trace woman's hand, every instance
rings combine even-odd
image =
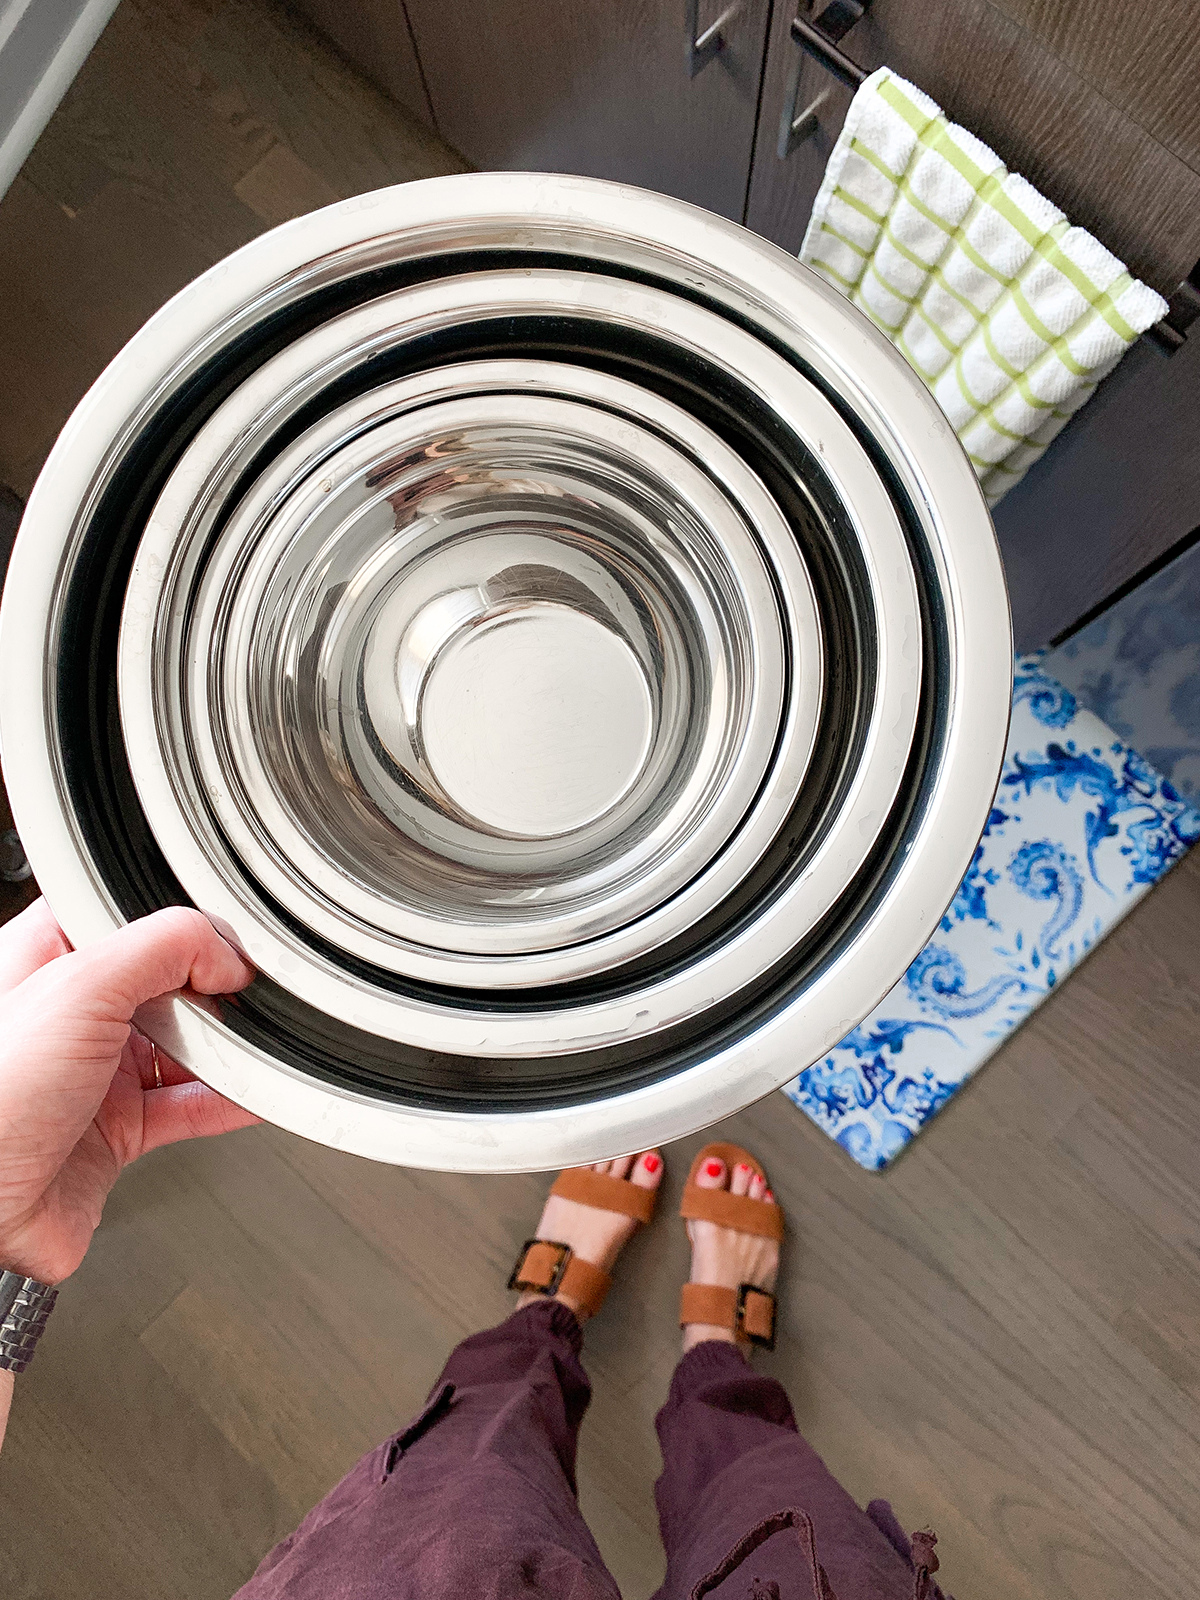
[[[244,987],[254,974],[198,910],[169,908],[126,926],[81,951],[73,952],[42,899],[0,929],[0,1266],[55,1285],[76,1269],[86,1252],[108,1194],[123,1167],[150,1149],[181,1139],[229,1131],[258,1121],[159,1053],[163,1087],[157,1087],[150,1043],[131,1028],[135,1008],[150,999],[182,987],[204,994],[230,993]]]

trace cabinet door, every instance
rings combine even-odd
[[[292,0],[292,5],[317,26],[361,73],[431,127],[433,120],[403,0]]]
[[[994,518],[1007,572],[1017,649],[1038,648],[1068,629],[1200,527],[1200,326],[1196,326],[1178,353],[1168,359],[1150,340],[1142,339],[1021,482],[999,502]]]
[[[843,53],[867,69],[886,63],[921,88],[1118,255],[1147,282],[1169,296],[1200,258],[1200,34],[1188,21],[1195,0],[1164,0],[1152,7],[1114,0],[874,0],[867,14],[840,41]],[[1200,324],[1179,354],[1168,359],[1144,339],[996,511],[995,521],[1007,569],[1017,647],[1034,648],[1068,627],[1200,523]],[[781,160],[775,151],[789,78],[798,54],[790,30],[796,0],[783,0],[773,16],[747,221],[790,252],[798,251],[824,169],[852,98],[815,59],[802,57],[797,109],[823,94],[818,134]]]
[[[563,171],[630,182],[692,201],[741,222],[744,214],[770,0],[744,0],[734,20],[724,28],[725,47],[693,78],[685,58],[686,0],[494,0],[491,4],[447,5],[444,0],[405,0],[439,133],[479,168]],[[700,0],[699,28],[702,33],[725,9],[721,0]]]
[[[1160,0],[1152,6],[1113,0],[877,0],[841,42],[842,52],[867,69],[887,64],[934,98],[948,114],[993,147],[1010,169],[1023,173],[1075,222],[1088,228],[1147,282],[1169,296],[1200,258],[1200,37],[1193,0]],[[852,96],[815,59],[803,57],[797,108],[824,94],[818,134],[781,161],[775,150],[789,77],[798,52],[789,28],[797,6],[782,0],[772,21],[747,223],[791,251],[798,250],[822,173]]]

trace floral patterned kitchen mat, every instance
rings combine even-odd
[[[1200,814],[1157,769],[1047,671],[1043,652],[1017,659],[1010,735],[998,794],[970,867],[937,932],[889,995],[831,1052],[782,1091],[862,1166],[873,1169],[885,1167],[1200,835]]]

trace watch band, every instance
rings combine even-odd
[[[0,1369],[21,1373],[28,1365],[58,1295],[58,1290],[35,1279],[7,1270],[0,1270]]]

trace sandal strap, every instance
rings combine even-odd
[[[704,1284],[687,1283],[681,1288],[680,1325],[701,1324],[725,1328],[735,1333],[740,1341],[773,1349],[775,1341],[776,1301],[774,1294],[745,1282],[736,1289]]]
[[[624,1179],[586,1169],[567,1169],[560,1173],[550,1190],[552,1194],[598,1209],[617,1213],[644,1223],[652,1219],[659,1189],[644,1188]]]
[[[611,1285],[611,1276],[597,1266],[572,1254],[559,1288],[578,1303],[581,1312],[586,1316],[594,1316],[602,1307]]]
[[[784,1215],[778,1205],[735,1195],[724,1189],[705,1190],[690,1184],[683,1192],[679,1214],[686,1219],[704,1220],[739,1231],[782,1242],[784,1235]]]
[[[533,1239],[526,1242],[515,1264],[508,1283],[509,1290],[534,1291],[549,1296],[562,1292],[576,1301],[582,1313],[591,1317],[601,1308],[611,1284],[611,1276],[601,1268],[578,1257],[568,1244],[559,1242]]]
[[[756,1158],[740,1146],[726,1143],[712,1143],[703,1148],[693,1160],[681,1199],[680,1215],[687,1220],[703,1220],[782,1243],[785,1236],[785,1217],[779,1205],[732,1194],[726,1189],[704,1189],[697,1186],[696,1179],[704,1163],[711,1158],[722,1160],[729,1172],[742,1162],[766,1181],[766,1174]]]

